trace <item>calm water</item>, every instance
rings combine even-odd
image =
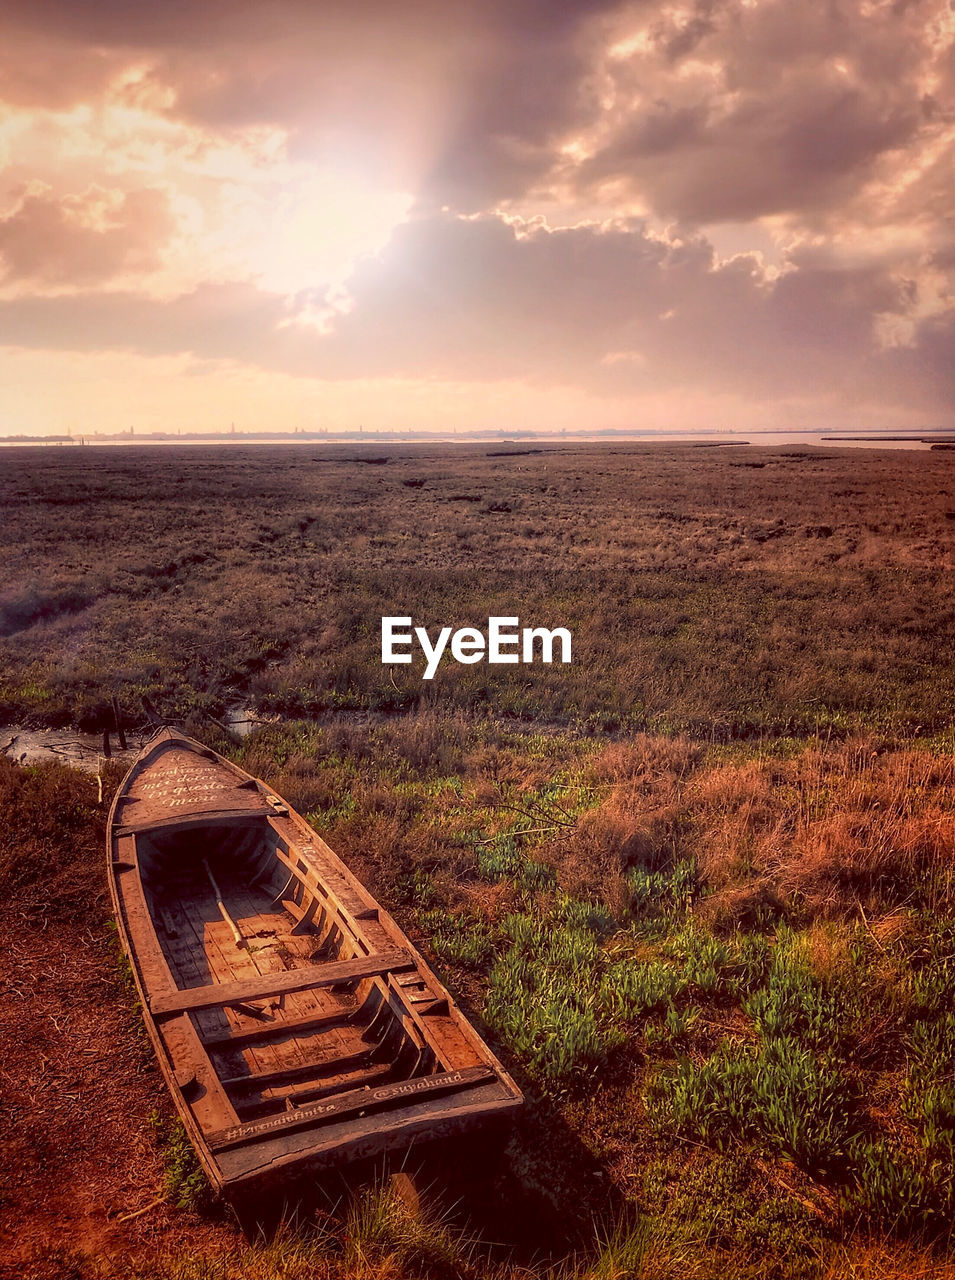
[[[35,730],[12,726],[5,726],[0,729],[0,747],[10,759],[26,764],[57,760],[72,767],[96,773],[104,760],[102,734],[90,734],[68,729]],[[115,734],[111,736],[112,758],[129,765],[140,751],[141,739],[138,733],[127,731],[128,751],[120,752]]]
[[[85,733],[71,729],[31,729],[14,725],[0,727],[0,748],[10,759],[27,764],[56,760],[82,770],[97,773],[103,760],[103,734]],[[237,706],[226,711],[223,722],[235,736],[243,738],[260,726],[272,722],[257,715],[249,707]],[[141,731],[127,729],[127,751],[120,751],[116,733],[111,734],[111,759],[130,765],[153,731],[148,727]]]
[[[853,447],[875,449],[931,450],[931,443],[955,442],[955,435],[948,433],[930,437],[928,433],[920,437],[910,436],[894,438],[888,433],[883,436],[818,431],[758,432],[729,431],[725,432],[668,434],[656,433],[596,437],[556,436],[547,438],[548,443],[565,441],[599,443],[632,442],[668,444],[687,443],[712,446],[749,445],[753,447],[802,446],[837,448]]]

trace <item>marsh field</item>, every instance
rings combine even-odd
[[[425,952],[524,1088],[528,1103],[498,1171],[456,1204],[435,1188],[417,1217],[385,1189],[309,1214],[268,1242],[248,1244],[202,1185],[154,1066],[110,925],[96,778],[56,763],[22,767],[0,755],[0,923],[4,960],[0,1015],[0,1274],[49,1280],[166,1276],[183,1280],[357,1280],[379,1276],[563,1280],[955,1278],[955,585],[955,453],[844,449],[492,443],[488,445],[5,449],[0,456],[0,746],[24,727],[108,728],[115,695],[134,739],[151,714],[176,723],[267,780],[314,824]],[[380,663],[381,615],[410,615],[419,626],[484,626],[491,613],[573,632],[571,665],[464,666],[445,658],[433,681],[422,681],[423,661],[391,668]],[[236,706],[263,722],[241,740],[226,728]],[[123,771],[105,767],[105,799]]]

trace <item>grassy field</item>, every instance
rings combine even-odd
[[[954,465],[949,454],[618,445],[516,450],[403,448],[388,456],[339,448],[6,450],[0,484],[4,578],[0,603],[0,720],[102,727],[113,690],[141,717],[144,693],[162,714],[220,713],[236,698],[293,718],[341,710],[485,709],[497,715],[594,731],[691,732],[725,738],[879,730],[926,734],[946,731],[955,713]],[[380,616],[408,613],[427,626],[481,624],[495,612],[574,631],[575,660],[571,668],[461,666],[447,661],[436,681],[421,682],[421,664],[388,670],[380,664]]]
[[[623,446],[393,451],[384,463],[359,450],[15,451],[1,476],[8,573],[0,606],[2,711],[8,723],[104,725],[113,691],[131,719],[144,718],[144,700],[270,782],[310,819],[422,947],[516,1074],[529,1100],[500,1171],[472,1204],[409,1217],[399,1202],[373,1191],[260,1247],[248,1247],[204,1193],[174,1126],[116,955],[99,864],[104,816],[94,781],[56,765],[21,769],[0,758],[0,914],[13,946],[0,1018],[6,1099],[0,1229],[19,1277],[27,1260],[41,1280],[127,1275],[261,1280],[395,1276],[806,1278],[955,1277],[949,1238],[955,1198],[955,792],[952,556],[955,480],[951,455]],[[429,626],[479,624],[495,611],[575,632],[572,667],[445,667],[426,685],[418,668],[380,667],[378,618],[402,612]],[[237,702],[277,717],[245,741],[230,739],[216,722]]]

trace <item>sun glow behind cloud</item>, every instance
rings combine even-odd
[[[238,270],[244,267],[266,290],[287,293],[326,285],[342,286],[359,258],[382,249],[394,227],[405,218],[413,202],[411,195],[385,192],[346,173],[297,172],[257,193],[246,222],[236,211],[224,221],[223,240],[231,242]]]
[[[0,344],[43,356],[16,360],[17,380],[0,379],[0,433],[63,419],[54,410],[58,381],[72,422],[81,363],[97,366],[88,396],[111,421],[138,414],[148,382],[151,418],[194,410],[228,423],[254,383],[256,412],[277,428],[330,415],[439,427],[459,397],[461,421],[479,425],[475,406],[515,406],[496,426],[556,423],[568,403],[591,425],[644,425],[732,413],[739,423],[817,415],[874,425],[888,412],[952,416],[955,301],[951,174],[955,86],[950,55],[955,21],[944,0],[808,2],[797,13],[783,0],[630,4],[617,1],[486,0],[480,7],[373,1],[360,15],[334,0],[319,8],[288,0],[270,11],[228,0],[193,7],[98,4],[11,0],[0,20]],[[46,368],[31,405],[26,373]]]
[[[130,77],[121,77],[103,103],[60,111],[21,110],[7,115],[0,137],[6,156],[4,197],[0,217],[11,218],[33,197],[58,206],[66,231],[71,225],[106,232],[111,224],[99,211],[120,205],[127,194],[149,190],[162,196],[171,217],[168,233],[149,266],[118,263],[115,271],[104,271],[99,287],[135,287],[155,297],[169,297],[209,280],[249,279],[266,291],[287,294],[342,285],[360,257],[378,251],[412,205],[412,195],[383,189],[358,170],[288,159],[287,133],[281,129],[247,128],[220,139],[195,126],[169,119],[152,109],[158,102],[129,104]],[[36,278],[24,285],[9,268],[3,286],[7,295],[39,287]],[[68,292],[68,280],[38,282],[44,291]],[[89,288],[90,279],[77,279],[76,287]]]

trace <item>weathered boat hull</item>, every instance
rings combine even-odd
[[[139,756],[115,798],[108,824],[108,876],[120,938],[129,957],[150,1038],[180,1116],[211,1181],[230,1196],[410,1148],[504,1127],[521,1104],[521,1093],[407,938],[314,831],[268,788],[210,750],[166,729]]]

